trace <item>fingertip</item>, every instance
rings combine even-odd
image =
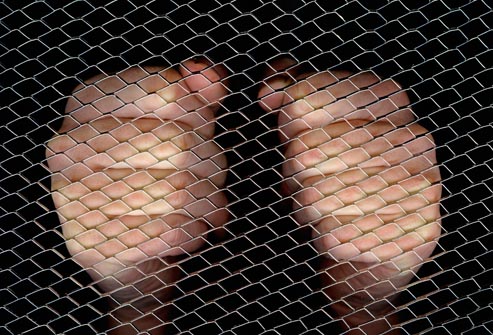
[[[204,57],[195,57],[185,61],[180,65],[179,70],[183,77],[189,76],[193,74],[200,74],[212,83],[225,80],[224,79],[228,76],[228,72],[225,66],[221,64],[215,64],[211,61]]]
[[[207,104],[213,104],[219,102],[228,94],[227,81],[228,72],[225,66],[218,64],[214,64],[205,58],[201,57],[197,57],[183,62],[179,67],[179,71],[183,78],[184,83],[191,92],[198,92],[201,100]]]
[[[208,58],[198,56],[190,59],[186,60],[180,64],[179,69],[184,75],[201,71],[210,66],[211,66],[212,62],[207,59]]]
[[[271,60],[268,64],[264,72],[264,78],[260,86],[257,97],[262,108],[267,111],[272,111],[282,106],[285,102],[287,95],[286,93],[279,90],[282,90],[295,82],[295,79],[291,73],[291,68],[296,65],[296,61],[292,58],[283,56],[273,60]]]
[[[268,70],[266,71],[266,75],[268,75],[276,73],[283,71],[287,71],[291,68],[297,64],[296,60],[288,56],[281,56],[270,61],[268,65]]]

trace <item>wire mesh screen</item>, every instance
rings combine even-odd
[[[0,161],[1,334],[492,334],[491,280],[492,132],[493,3],[485,0],[347,1],[255,1],[197,0],[183,3],[176,1],[41,1],[5,0],[0,3],[1,156]]]

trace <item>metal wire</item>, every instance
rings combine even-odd
[[[65,2],[4,0],[0,4],[1,73],[0,244],[1,251],[0,334],[492,334],[490,265],[492,180],[492,7],[489,1],[301,1],[105,1],[77,0]]]

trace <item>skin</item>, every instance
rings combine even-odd
[[[206,62],[189,60],[175,68],[147,67],[134,67],[111,76],[100,75],[89,80],[75,89],[66,106],[64,119],[58,134],[47,143],[47,164],[52,173],[52,196],[61,224],[67,247],[74,260],[87,270],[99,287],[121,303],[133,301],[139,313],[124,306],[113,313],[116,325],[120,322],[131,322],[132,326],[123,326],[109,333],[116,334],[130,334],[159,325],[162,321],[156,318],[157,312],[150,316],[144,314],[161,306],[148,294],[152,293],[163,302],[168,298],[154,292],[179,279],[180,269],[172,264],[173,257],[185,256],[206,245],[208,234],[221,235],[221,227],[228,219],[225,196],[222,192],[226,175],[226,159],[213,140],[215,113],[228,90],[222,81],[226,75],[224,68],[211,66]]]
[[[223,69],[188,60],[177,69],[149,68],[132,68],[110,77],[97,76],[76,89],[67,104],[66,115],[58,135],[48,142],[47,161],[52,174],[53,199],[59,215],[68,250],[76,261],[88,271],[100,288],[122,303],[132,302],[133,309],[125,305],[113,311],[115,329],[109,334],[131,334],[158,327],[166,317],[157,310],[168,297],[159,295],[158,290],[179,278],[180,272],[167,258],[191,254],[206,244],[208,234],[221,234],[221,227],[228,219],[225,196],[220,191],[224,185],[226,162],[221,150],[213,141],[215,109],[228,90],[221,82],[226,75]],[[426,129],[417,124],[408,106],[409,98],[396,82],[380,79],[372,73],[354,74],[342,71],[305,72],[288,58],[271,63],[271,70],[259,92],[260,103],[266,111],[278,113],[278,122],[286,160],[282,167],[285,192],[293,199],[293,217],[299,224],[312,226],[312,243],[323,259],[320,277],[331,308],[344,322],[350,334],[379,334],[391,328],[392,297],[409,282],[422,263],[431,255],[440,234],[439,200],[441,196],[440,174],[436,162],[433,138]]]
[[[266,111],[277,113],[280,133],[284,146],[286,160],[282,166],[282,172],[285,178],[284,190],[293,199],[293,217],[301,225],[310,225],[312,229],[312,245],[323,256],[321,278],[325,294],[330,298],[332,311],[342,319],[349,334],[379,334],[391,329],[392,317],[385,317],[394,309],[392,302],[400,288],[408,284],[424,261],[432,254],[441,231],[439,204],[441,193],[440,175],[437,163],[433,138],[427,129],[417,124],[409,105],[409,97],[395,81],[381,79],[369,72],[355,74],[343,71],[306,72],[291,59],[281,59],[274,62],[259,92],[260,103]]]

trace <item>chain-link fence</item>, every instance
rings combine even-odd
[[[492,144],[493,22],[492,3],[485,0],[345,1],[291,0],[283,1],[197,0],[183,3],[178,1],[41,1],[5,0],[0,3],[1,158],[0,162],[1,334],[492,334],[491,273]]]

